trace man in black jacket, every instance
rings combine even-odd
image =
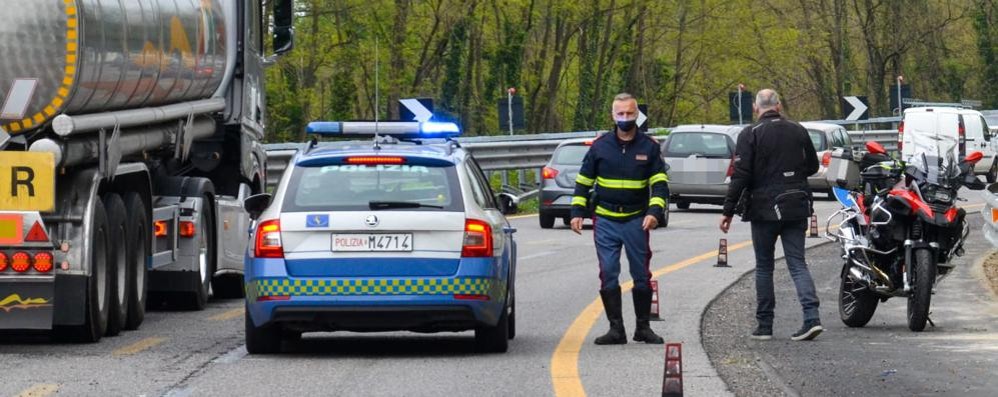
[[[634,287],[632,291],[636,321],[635,341],[657,344],[663,343],[663,339],[654,333],[649,325],[651,297],[649,262],[652,254],[649,245],[649,231],[657,227],[667,205],[668,181],[659,143],[638,130],[636,123],[638,112],[636,100],[630,94],[618,94],[611,105],[616,128],[595,140],[585,156],[577,178],[572,205],[571,227],[575,233],[581,234],[583,218],[588,213],[587,206],[594,207],[593,223],[594,237],[599,264],[601,285],[600,294],[610,325],[610,331],[594,340],[597,345],[627,343],[622,316],[621,290],[618,279],[622,247],[626,252]],[[595,203],[589,203],[591,189],[596,191]]]
[[[770,340],[772,335],[775,301],[773,279],[775,245],[777,237],[781,238],[788,267],[794,282],[803,312],[804,326],[792,335],[791,340],[812,340],[823,331],[818,312],[819,303],[813,282],[804,258],[805,233],[808,219],[813,212],[811,194],[806,178],[818,171],[818,159],[807,130],[800,125],[783,117],[778,94],[769,88],[758,93],[753,107],[759,121],[741,131],[737,140],[734,172],[725,202],[723,216],[720,226],[722,232],[727,233],[736,210],[742,211],[743,221],[751,221],[752,237],[756,260],[757,319],[758,325],[751,337],[758,340]]]

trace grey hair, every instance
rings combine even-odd
[[[775,107],[780,104],[780,99],[778,94],[775,90],[769,89],[763,89],[758,92],[755,99],[755,104],[757,108],[762,109],[771,109]]]
[[[636,102],[636,98],[632,95],[628,93],[620,93],[615,96],[613,100],[614,102],[623,101],[635,100]]]

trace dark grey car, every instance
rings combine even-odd
[[[581,167],[582,162],[591,145],[594,138],[579,138],[566,140],[559,144],[553,153],[552,158],[542,170],[542,181],[540,189],[539,222],[542,228],[552,228],[556,219],[561,218],[566,225],[570,222],[571,210],[571,202],[574,191],[576,177]]]

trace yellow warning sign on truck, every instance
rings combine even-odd
[[[55,161],[53,153],[0,151],[0,211],[34,211],[47,212],[54,210],[55,182]]]

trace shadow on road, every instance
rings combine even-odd
[[[451,357],[481,355],[475,349],[474,337],[470,335],[429,336],[411,335],[382,335],[360,336],[353,334],[340,336],[336,334],[322,333],[311,335],[307,334],[299,341],[286,342],[284,347],[285,355],[312,357],[388,357]]]

